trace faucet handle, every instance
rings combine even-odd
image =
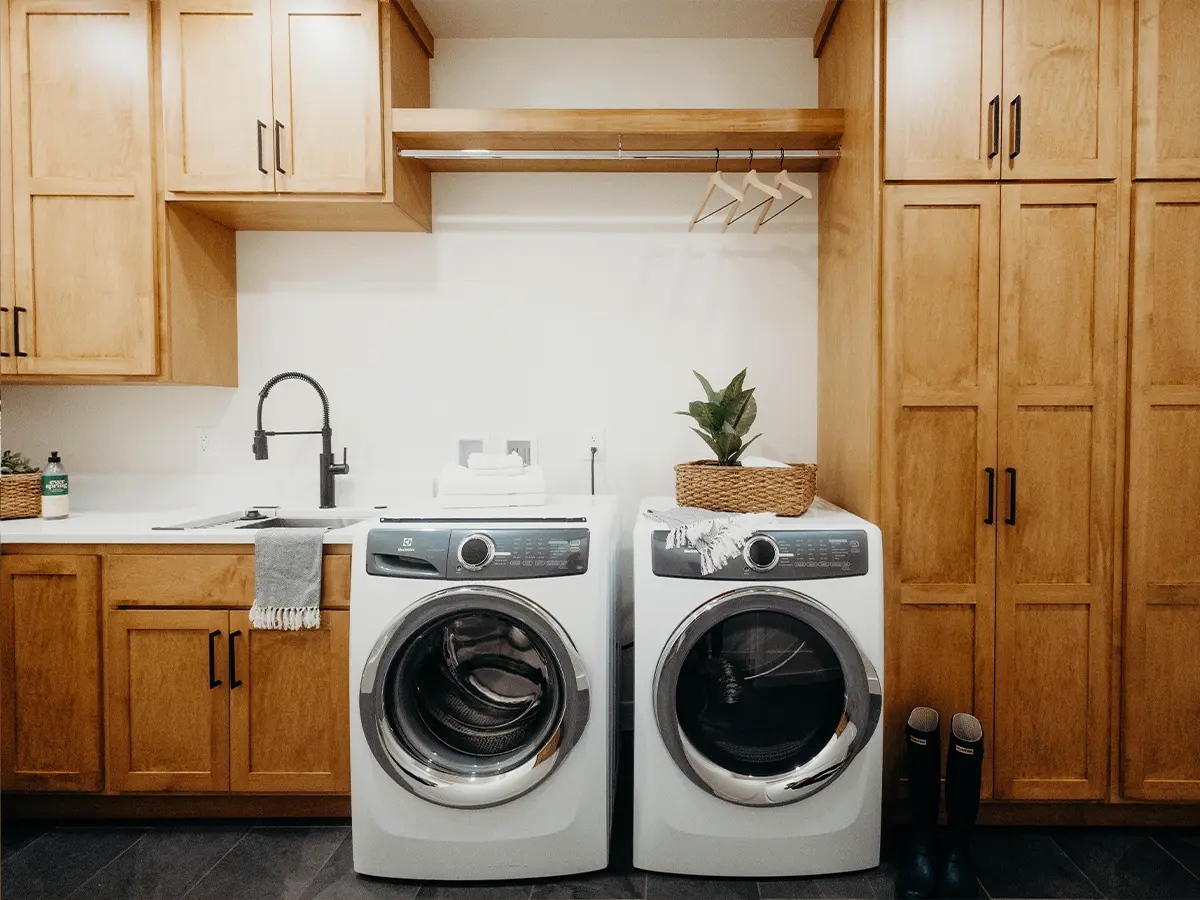
[[[343,459],[341,463],[332,463],[330,466],[330,471],[336,475],[343,475],[348,474],[350,470],[347,462],[348,456],[346,447],[343,447]]]

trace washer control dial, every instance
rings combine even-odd
[[[778,545],[774,539],[768,535],[759,534],[751,537],[747,542],[743,551],[744,561],[749,568],[759,572],[769,571],[775,567],[779,560],[780,551]]]
[[[464,568],[470,571],[479,571],[483,569],[493,560],[496,550],[493,540],[487,534],[475,533],[465,538],[459,545],[457,553],[458,560]]]

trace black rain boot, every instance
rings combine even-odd
[[[940,721],[938,712],[928,707],[916,707],[910,714],[905,730],[907,770],[909,781],[909,802],[912,819],[910,842],[900,861],[895,890],[896,898],[933,898],[937,883],[936,846],[936,832],[940,794]]]
[[[944,898],[977,898],[978,884],[971,854],[970,845],[979,808],[983,759],[983,730],[978,718],[962,713],[952,716],[951,735],[947,758],[945,794],[949,832],[947,851],[940,874],[938,896]]]

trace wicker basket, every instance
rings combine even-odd
[[[710,460],[680,463],[676,467],[676,502],[681,506],[742,513],[771,512],[786,516],[799,516],[806,512],[813,501],[816,492],[817,466],[812,464],[791,464],[787,467],[759,467],[721,466]]]
[[[39,517],[41,513],[41,474],[36,473],[20,475],[0,475],[0,519],[10,519]]]

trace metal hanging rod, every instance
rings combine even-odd
[[[661,160],[670,161],[713,160],[715,156],[713,150],[633,150],[623,149],[582,151],[570,150],[503,150],[469,149],[433,150],[423,149],[399,149],[398,154],[401,158],[453,160],[522,160],[526,161],[551,160]],[[777,148],[773,150],[729,150],[720,152],[720,159],[751,160],[756,156],[763,160],[780,159],[780,152]],[[840,150],[782,150],[782,160],[807,160],[836,158],[840,156]]]

